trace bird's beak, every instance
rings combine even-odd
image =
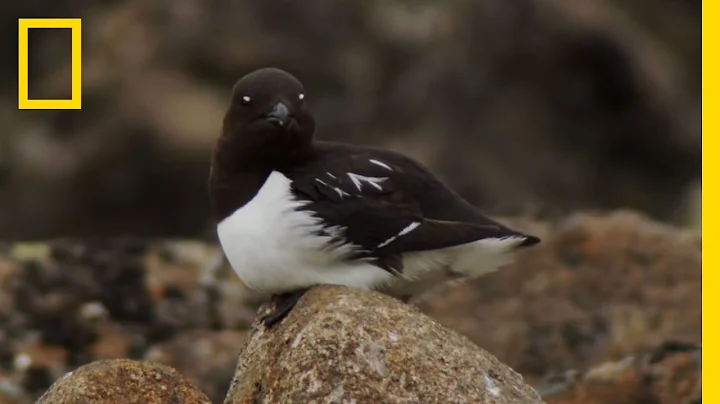
[[[277,102],[273,107],[271,111],[265,115],[265,119],[270,123],[278,127],[286,127],[290,120],[290,111],[288,107],[282,102]]]

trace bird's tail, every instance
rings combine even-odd
[[[451,271],[463,277],[470,278],[478,277],[493,272],[502,267],[511,263],[513,259],[513,252],[519,247],[527,245],[526,237],[522,236],[512,236],[503,238],[489,238],[483,239],[457,247],[458,250],[450,264]]]

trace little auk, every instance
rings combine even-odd
[[[397,152],[348,144],[314,140],[315,121],[307,103],[307,95],[301,82],[292,75],[278,68],[263,68],[245,75],[233,87],[230,105],[224,117],[222,130],[213,152],[208,187],[221,247],[231,266],[248,288],[272,294],[276,302],[274,310],[261,319],[268,328],[279,322],[290,312],[304,292],[314,285],[328,284],[367,289],[390,288],[396,281],[411,282],[422,279],[435,272],[446,271],[461,279],[472,278],[488,273],[510,262],[512,254],[520,248],[537,244],[540,238],[513,230],[485,216],[435,176],[422,164]]]

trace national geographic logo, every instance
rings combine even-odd
[[[38,19],[18,19],[19,46],[18,51],[19,56],[18,69],[18,109],[81,109],[81,19],[77,18],[71,19],[61,19],[42,18]],[[71,93],[71,99],[28,99],[28,33],[29,29],[70,29],[72,46],[71,63],[72,78]]]

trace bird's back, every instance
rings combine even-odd
[[[324,157],[310,161],[304,166],[296,168],[289,176],[301,177],[309,173],[322,172],[334,165],[345,165],[350,171],[356,167],[362,169],[364,173],[373,172],[379,177],[388,177],[393,190],[402,195],[397,198],[409,199],[417,203],[425,218],[442,221],[450,221],[470,223],[481,225],[493,225],[504,227],[500,224],[486,217],[476,208],[430,171],[430,169],[415,159],[398,152],[370,147],[353,145],[338,142],[318,141],[315,148]],[[384,170],[380,163],[384,163],[392,167],[392,170]]]

